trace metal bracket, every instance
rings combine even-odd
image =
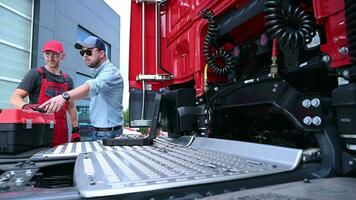
[[[32,129],[32,119],[26,119],[26,129]]]
[[[150,120],[145,120],[141,119],[143,120],[134,120],[130,122],[130,126],[135,127],[147,127],[151,126],[152,121]]]
[[[140,3],[144,2],[149,3],[160,3],[165,0],[136,0],[136,3]]]
[[[55,121],[51,120],[49,124],[50,124],[50,129],[53,129],[55,125]]]
[[[173,77],[173,75],[166,74],[162,74],[148,75],[139,74],[136,78],[137,81],[145,80],[146,81],[162,81],[171,80]]]

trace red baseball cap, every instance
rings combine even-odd
[[[47,42],[43,45],[42,52],[47,51],[53,51],[57,53],[65,52],[64,51],[63,45],[59,42],[55,40],[51,40]]]

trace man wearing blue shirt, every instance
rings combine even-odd
[[[81,99],[89,96],[90,100],[89,110],[90,108],[90,119],[91,123],[94,128],[92,135],[93,140],[108,138],[113,138],[122,133],[122,126],[124,121],[123,116],[122,98],[123,96],[123,80],[118,68],[113,65],[106,57],[104,42],[100,39],[91,35],[81,43],[76,43],[74,48],[80,49],[80,53],[85,63],[90,69],[93,78],[76,88],[55,97],[42,104],[40,107],[44,109],[48,112],[56,112],[61,109],[66,102]]]

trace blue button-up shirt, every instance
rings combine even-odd
[[[87,80],[86,83],[90,85],[89,95],[90,99],[90,104],[89,108],[90,112],[90,119],[92,126],[97,127],[105,128],[110,127],[114,127],[119,125],[123,125],[124,121],[123,116],[123,108],[122,104],[123,92],[123,88],[124,86],[122,77],[117,67],[116,67],[107,59],[100,67],[96,68],[91,68],[91,72],[93,79]]]

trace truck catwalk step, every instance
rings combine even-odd
[[[299,163],[302,151],[295,149],[286,148],[242,142],[221,140],[206,138],[196,138],[190,146],[187,146],[163,139],[156,139],[153,146],[112,147],[108,148],[99,142],[89,143],[91,148],[83,148],[81,152],[78,156],[75,164],[74,177],[75,184],[82,197],[97,197],[133,193],[160,189],[180,187],[240,179],[278,173],[293,170]],[[67,151],[62,149],[58,152],[53,151],[52,154],[60,154],[67,155],[71,153],[80,153],[73,146]]]

